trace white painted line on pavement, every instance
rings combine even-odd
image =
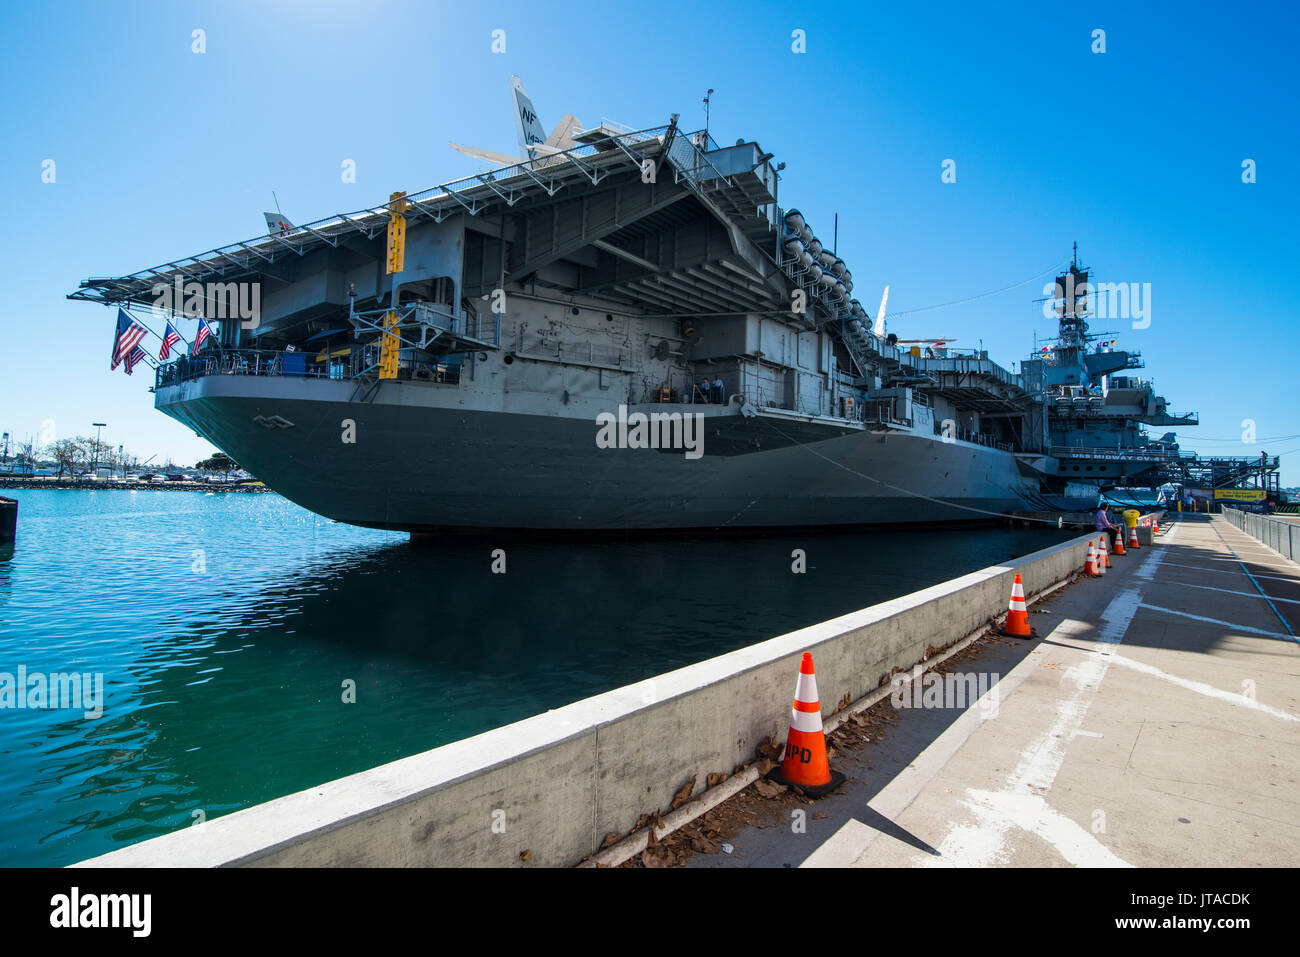
[[[1113,656],[1107,650],[1121,643],[1141,602],[1142,587],[1150,581],[1165,555],[1163,550],[1134,570],[1133,582],[1122,589],[1107,606],[1091,640],[1095,644],[1078,665],[1069,669],[1075,689],[1057,704],[1056,718],[1048,729],[1026,749],[999,793],[967,788],[965,804],[979,819],[974,825],[954,824],[938,848],[940,856],[923,858],[921,866],[1000,866],[1008,859],[1007,837],[1012,828],[1027,830],[1052,844],[1068,862],[1082,866],[1128,866],[1088,832],[1049,807],[1041,795],[1049,791],[1065,759],[1065,745],[1080,729],[1093,699],[1086,691],[1098,689]]]
[[[1236,632],[1241,632],[1285,639],[1289,641],[1295,641],[1292,636],[1284,633],[1268,631],[1238,624],[1223,620],[1189,613],[1145,603],[1141,603],[1139,607],[1154,611],[1186,618],[1227,628]]]
[[[1201,566],[1196,566],[1172,562],[1164,562],[1164,566],[1191,569],[1209,573],[1228,574],[1246,574],[1240,568],[1228,569],[1209,568]],[[1295,577],[1262,575],[1258,575],[1254,577],[1296,584],[1300,584],[1300,579]]]
[[[1110,660],[1114,663],[1151,676],[1157,677],[1189,690],[1220,700],[1287,720],[1300,722],[1300,716],[1262,703],[1243,695],[1226,691],[1202,682],[1190,680],[1173,675],[1151,665],[1117,654],[1110,654]]]
[[[1036,835],[1050,844],[1072,865],[1078,867],[1133,867],[1100,843],[1094,835],[1069,818],[1050,807],[1043,797],[1037,795],[970,790],[966,793],[971,797],[967,805],[989,825],[996,826],[1006,820],[1020,828]]]
[[[1270,601],[1279,601],[1287,603],[1300,604],[1300,600],[1283,598],[1254,592],[1250,592],[1200,585],[1168,579],[1161,579],[1160,584],[1169,584],[1183,587],[1209,590]]]

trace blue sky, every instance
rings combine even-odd
[[[712,86],[712,132],[721,143],[753,138],[786,163],[780,201],[800,208],[823,237],[839,212],[839,249],[869,310],[889,283],[891,313],[969,297],[1030,278],[1066,258],[1074,241],[1100,281],[1151,283],[1151,325],[1139,331],[1111,321],[1123,345],[1142,351],[1151,377],[1176,411],[1198,411],[1202,425],[1181,431],[1183,447],[1224,454],[1284,453],[1283,485],[1300,485],[1300,439],[1242,444],[1243,419],[1263,438],[1299,434],[1297,263],[1300,250],[1297,12],[1287,3],[1201,11],[1183,4],[1008,5],[978,12],[958,4],[457,4],[286,2],[6,5],[0,16],[0,174],[7,220],[2,242],[10,295],[0,320],[0,427],[17,435],[89,434],[91,421],[106,421],[105,440],[188,464],[211,447],[152,408],[146,369],[129,378],[108,368],[113,311],[63,298],[85,277],[122,274],[260,233],[275,189],[284,213],[298,223],[383,202],[394,189],[413,191],[477,171],[477,163],[446,148],[449,140],[515,153],[507,78],[521,74],[548,131],[566,110],[592,125],[604,116],[639,128],[662,124],[676,111],[689,129],[703,125],[702,95]],[[1040,314],[1041,281],[964,305],[890,320],[903,338],[944,335],[1013,366],[1055,325]],[[1257,163],[1257,183],[1241,183],[1241,163]],[[505,30],[506,54],[490,52],[494,29]],[[939,180],[944,159],[956,161],[957,182]],[[345,159],[356,161],[356,184],[340,181]],[[805,30],[807,53],[791,52],[795,29]],[[1105,29],[1106,53],[1091,52],[1095,29]],[[192,53],[194,29],[205,30],[206,53]],[[41,182],[44,160],[55,160],[55,183]]]

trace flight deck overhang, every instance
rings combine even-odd
[[[526,282],[643,311],[685,315],[768,311],[786,306],[788,288],[770,256],[755,242],[775,232],[775,170],[754,142],[710,150],[704,134],[683,134],[672,125],[640,131],[604,134],[576,148],[467,178],[406,196],[408,244],[415,245],[427,226],[458,218],[468,233],[507,238],[510,248],[506,263],[495,250],[497,269],[488,269],[480,249],[477,272],[465,271],[465,294]],[[354,288],[358,302],[382,302],[392,286],[430,278],[406,273],[367,280],[366,268],[383,260],[390,208],[385,204],[222,247],[128,275],[88,279],[68,298],[107,303],[153,305],[158,284],[246,281],[263,283],[266,298],[297,301],[316,290],[321,309],[346,305],[346,289]],[[297,320],[315,307],[307,302]]]
[[[440,223],[447,217],[463,213],[474,218],[501,206],[510,208],[539,195],[551,198],[564,191],[598,184],[613,172],[625,170],[629,162],[641,169],[646,161],[659,165],[666,150],[694,149],[670,126],[610,135],[608,148],[588,145],[465,178],[405,196],[409,207],[404,216],[411,227],[425,219]],[[120,277],[98,277],[85,280],[67,298],[105,303],[153,303],[155,285],[275,276],[278,263],[326,249],[369,248],[369,243],[383,245],[390,218],[389,203],[349,213],[342,213],[275,233],[223,246]],[[696,171],[709,168],[706,159],[693,157],[688,167]]]

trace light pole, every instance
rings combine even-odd
[[[4,449],[3,454],[3,463],[7,471],[7,464],[9,445],[9,433],[4,431],[3,436]]]
[[[711,87],[707,91],[703,101],[706,113],[705,142],[703,148],[706,152],[709,148],[709,134],[710,102],[711,96],[714,91]]]
[[[100,431],[107,423],[97,422],[91,424],[98,429],[92,462],[92,479],[97,477],[97,470],[98,454],[100,446]]]

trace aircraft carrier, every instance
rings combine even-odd
[[[1195,425],[1197,417],[1172,415],[1150,385],[1131,375],[1141,359],[1088,332],[1088,303],[1068,292],[1088,275],[1075,264],[1057,280],[1060,338],[1013,374],[980,351],[951,349],[944,341],[900,341],[885,328],[883,298],[874,320],[857,299],[851,270],[798,210],[779,205],[779,164],[753,140],[720,147],[706,132],[683,132],[675,114],[665,126],[632,131],[607,121],[586,129],[570,115],[546,137],[517,77],[512,83],[520,157],[456,147],[498,168],[418,193],[394,193],[387,204],[298,226],[268,213],[268,234],[121,277],[87,279],[70,297],[119,307],[141,324],[210,322],[211,340],[155,367],[154,405],[221,449],[284,496],[321,515],[362,526],[423,532],[476,529],[601,531],[835,526],[987,520],[1015,510],[1053,508],[1070,487],[1155,486],[1182,452],[1149,440],[1142,425]],[[236,297],[259,304],[256,315],[234,312]]]

